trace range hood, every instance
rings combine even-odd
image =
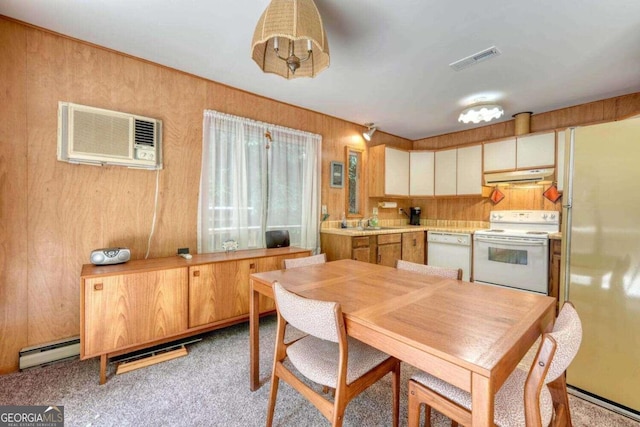
[[[507,172],[485,173],[484,176],[484,181],[486,186],[493,186],[501,184],[519,184],[534,183],[545,180],[554,174],[554,168],[546,168],[542,169],[521,170]]]

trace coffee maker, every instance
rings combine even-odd
[[[420,220],[421,208],[419,207],[410,207],[410,225],[420,225]]]

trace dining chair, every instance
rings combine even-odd
[[[429,265],[420,264],[402,260],[396,260],[396,268],[400,270],[404,270],[430,275],[434,275],[442,277],[454,279],[461,280],[463,272],[460,268],[457,269],[453,268],[441,267]]]
[[[399,403],[400,361],[357,340],[347,336],[341,307],[338,303],[304,298],[286,290],[277,280],[273,285],[277,316],[277,333],[266,427],[272,426],[279,382],[281,378],[308,399],[334,426],[342,426],[345,409],[350,400],[390,372],[392,372],[393,405],[392,412],[394,427],[398,427]],[[313,389],[286,367],[285,363],[287,359],[299,373],[312,382],[335,389],[335,397],[332,403]],[[288,323],[308,334],[294,342],[288,344],[284,343],[285,325]]]
[[[582,339],[582,328],[580,319],[572,303],[566,301],[556,321],[552,332],[543,334],[536,356],[528,372],[518,368],[509,376],[494,398],[494,423],[499,426],[572,426],[571,421],[565,377],[565,372],[577,353]],[[471,394],[424,372],[419,372],[409,380],[409,398],[408,407],[410,427],[417,427],[419,423],[421,403],[425,405],[425,426],[430,426],[431,407],[452,419],[451,425],[455,427],[459,423],[466,426],[471,425]]]
[[[286,259],[283,262],[285,270],[286,269],[294,268],[312,265],[326,263],[326,253],[321,253],[323,254],[314,255],[300,258]]]

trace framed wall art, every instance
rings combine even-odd
[[[330,164],[330,187],[335,188],[343,188],[344,184],[344,162],[332,161]]]

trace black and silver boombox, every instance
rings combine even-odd
[[[93,250],[91,254],[90,259],[91,263],[98,265],[107,265],[123,263],[129,261],[131,256],[130,250],[127,248],[114,247],[112,248],[105,248]]]

